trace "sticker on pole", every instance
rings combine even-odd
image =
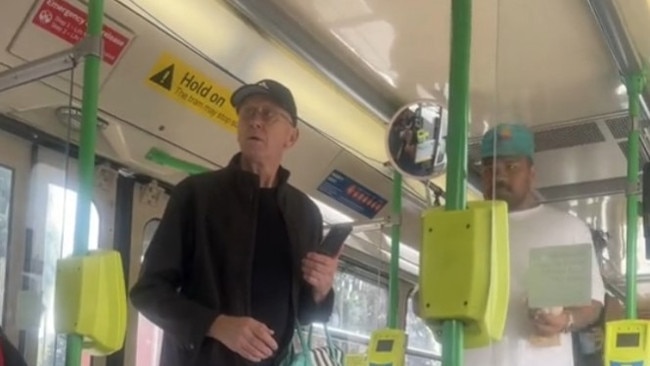
[[[375,217],[387,203],[385,199],[337,170],[333,170],[328,176],[318,187],[318,191],[341,203],[347,207],[370,219]]]
[[[235,109],[229,104],[231,90],[209,78],[183,61],[169,54],[163,54],[154,66],[148,76],[146,82],[158,92],[232,132],[236,131],[237,117]]]
[[[38,27],[69,43],[74,45],[84,39],[87,27],[87,12],[63,0],[44,0],[32,18],[32,23]],[[131,39],[108,25],[104,25],[102,37],[103,51],[103,60],[108,64],[112,66],[116,63]]]

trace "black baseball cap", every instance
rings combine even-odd
[[[232,95],[230,100],[233,107],[237,108],[249,97],[255,95],[267,95],[272,99],[291,116],[294,127],[297,123],[297,108],[291,91],[284,85],[274,80],[265,79],[253,84],[246,84],[237,89]]]

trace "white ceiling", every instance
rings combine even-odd
[[[646,63],[650,63],[650,0],[616,0],[615,4],[627,29],[629,38]]]
[[[586,1],[546,0],[484,0],[473,2],[471,70],[472,121],[471,132],[473,137],[484,132],[488,122],[517,120],[530,125],[546,124],[617,111],[625,107],[625,98],[616,93],[620,83],[613,63]],[[378,86],[405,101],[423,97],[437,89],[444,90],[449,71],[450,1],[412,0],[406,8],[404,3],[387,0],[338,0],[330,1],[308,0],[271,0],[317,37],[328,48],[346,60],[348,64],[371,77]]]

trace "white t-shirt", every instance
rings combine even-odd
[[[527,290],[524,282],[527,274],[530,249],[547,246],[567,245],[593,243],[590,230],[580,219],[545,205],[541,205],[531,209],[509,213],[511,278],[510,301],[505,331],[502,340],[488,347],[466,350],[464,364],[470,366],[574,366],[572,340],[571,334],[561,334],[560,346],[544,347],[536,347],[530,344],[528,340],[533,331],[528,315],[528,311],[525,301]],[[592,277],[591,292],[593,300],[604,302],[605,291],[594,251],[592,251]]]

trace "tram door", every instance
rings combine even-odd
[[[2,289],[2,323],[10,339],[24,355],[29,365],[44,366],[64,366],[66,337],[62,335],[57,336],[54,329],[54,288],[57,259],[72,254],[73,249],[77,190],[77,161],[57,151],[37,145],[0,129],[0,284],[4,285]],[[89,249],[112,248],[116,172],[107,167],[97,166],[91,208],[88,244]],[[90,356],[84,355],[82,365],[90,365]]]
[[[23,286],[20,274],[25,260],[23,247],[26,241],[26,233],[27,203],[29,192],[29,175],[31,167],[30,158],[30,143],[0,130],[0,315],[0,322],[9,339],[14,345],[18,345],[19,340],[18,307],[18,298]],[[18,274],[17,278],[12,274]]]
[[[128,285],[130,289],[137,280],[143,256],[157,228],[169,198],[164,189],[158,185],[155,180],[147,184],[136,183],[133,192],[132,224],[130,256],[128,274]],[[145,366],[158,366],[162,341],[162,331],[137,312],[129,302],[129,317],[126,340],[124,350],[124,365]]]

